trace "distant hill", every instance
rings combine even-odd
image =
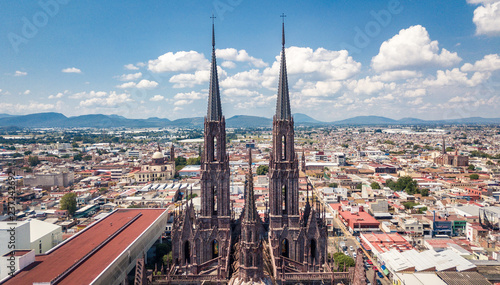
[[[356,117],[355,117],[343,120],[332,122],[332,124],[339,125],[378,125],[393,124],[397,124],[398,122],[396,120],[384,117],[378,116],[358,116]]]
[[[267,127],[272,127],[272,119],[267,118],[263,117],[253,116],[240,115],[236,115],[226,120],[226,124],[228,127],[237,128],[246,128]]]
[[[203,128],[204,121],[203,117],[184,118],[171,121],[165,118],[151,117],[147,119],[129,119],[119,115],[108,115],[96,114],[68,117],[60,113],[50,112],[25,115],[18,115],[0,114],[0,128],[4,130],[8,129],[25,128],[80,128],[84,127],[95,128],[116,128],[121,127],[130,128],[163,127]],[[293,115],[296,126],[305,125],[309,126],[314,125],[432,125],[455,124],[500,124],[500,118],[490,118],[474,117],[444,120],[425,120],[414,118],[404,118],[396,120],[380,116],[359,116],[343,120],[331,122],[322,122],[304,114],[298,113]],[[237,115],[225,120],[227,127],[236,128],[245,128],[268,127],[272,127],[272,119],[263,117],[255,116]]]
[[[305,123],[320,124],[324,124],[324,122],[319,121],[305,114],[299,113],[295,113],[294,115],[293,113],[294,122],[297,123]]]

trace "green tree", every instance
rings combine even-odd
[[[391,189],[398,191],[404,191],[410,195],[412,195],[418,192],[418,186],[417,181],[412,179],[412,177],[408,176],[403,176],[398,179],[396,183],[388,187],[394,186]]]
[[[188,164],[186,165],[200,165],[201,163],[201,158],[199,155],[198,157],[192,158],[188,158],[186,163]]]
[[[32,154],[32,151],[28,151],[30,150],[24,152],[25,157],[26,156]]]
[[[356,189],[362,189],[362,184],[358,184],[357,186],[356,184]]]
[[[423,208],[419,208],[419,214],[423,214],[427,211],[427,207],[421,207]]]
[[[29,156],[28,161],[30,166],[35,166],[39,164],[40,162],[39,158],[37,157],[39,156]]]
[[[489,165],[490,166],[495,164],[490,160],[489,159],[486,163],[486,165]]]
[[[165,265],[172,264],[173,259],[172,254],[172,252],[169,252],[169,253],[163,256],[163,264]]]
[[[354,259],[349,256],[348,256],[341,252],[337,252],[333,254],[333,258],[336,264],[337,263],[339,267],[339,270],[343,270],[344,266],[344,264],[346,268],[355,266],[355,262]]]
[[[380,184],[376,182],[372,182],[370,186],[371,186],[372,189],[381,189],[380,185],[378,185]]]
[[[88,161],[92,160],[92,156],[91,155],[87,155],[82,158],[84,161]]]
[[[183,156],[179,156],[175,158],[175,165],[178,166],[182,166],[180,165],[184,166],[187,165],[187,161],[186,158],[182,157]]]
[[[258,166],[256,171],[257,175],[266,175],[268,173],[269,169],[268,165],[260,165]]]
[[[472,180],[476,180],[479,179],[479,175],[474,173],[475,174],[472,174],[468,177]]]
[[[328,187],[334,188],[337,188],[338,187],[338,183],[330,183],[329,182]]]
[[[429,195],[429,189],[425,188],[421,189],[420,190],[420,194],[424,197],[430,196]]]
[[[20,153],[17,152],[11,155],[13,156],[11,157],[15,158],[19,157],[23,157],[24,156]]]
[[[78,143],[74,142],[72,144],[73,149],[74,148],[78,148],[79,147]]]
[[[412,201],[409,201],[401,204],[406,208],[404,209],[411,209],[415,206],[419,204]]]
[[[473,170],[475,170],[475,166],[473,164],[469,164],[468,169],[469,170],[475,171]]]
[[[76,153],[73,157],[73,160],[76,161],[81,161],[83,157],[82,156],[79,152],[77,155]]]
[[[187,197],[187,200],[189,200],[198,196],[197,194],[193,193],[191,195],[190,193]]]
[[[68,210],[69,214],[72,216],[75,212],[77,208],[77,202],[76,198],[77,198],[76,194],[72,192],[66,194],[61,198],[60,203],[60,209],[64,210]]]

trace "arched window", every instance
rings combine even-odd
[[[212,245],[212,259],[215,258],[217,258],[219,255],[219,247],[218,242],[217,240],[213,240]]]
[[[217,213],[217,206],[218,202],[217,200],[218,198],[217,187],[216,185],[212,185],[212,191],[213,199],[212,201],[213,215],[216,215]]]
[[[283,239],[281,243],[281,255],[288,258],[289,256],[289,243],[287,239]]]
[[[189,241],[186,241],[184,244],[184,263],[186,264],[190,264],[191,260],[190,262],[190,245]]]
[[[315,239],[311,239],[310,244],[310,253],[311,261],[316,260],[316,243]]]
[[[287,210],[288,208],[287,206],[288,202],[288,198],[287,185],[283,185],[282,188],[282,212],[283,214],[287,214]]]
[[[217,139],[215,136],[213,139],[213,154],[212,161],[215,161],[219,160],[216,158],[218,157],[217,154],[217,149],[218,151],[217,144]]]
[[[282,153],[281,158],[282,156],[282,160],[286,161],[287,160],[286,153],[287,141],[286,143],[286,138],[284,135],[281,137],[282,145]]]

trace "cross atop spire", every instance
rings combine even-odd
[[[215,16],[213,15],[211,16],[212,22],[212,52],[211,71],[210,76],[209,97],[208,102],[207,121],[219,121],[222,117],[221,101],[220,96],[219,85],[217,71],[217,67],[215,49],[215,41],[214,22]]]
[[[287,120],[291,119],[291,114],[289,98],[289,94],[288,85],[286,64],[285,51],[285,44],[284,21],[284,17],[287,17],[284,13],[280,16],[283,18],[282,29],[282,48],[281,61],[279,83],[277,101],[276,118],[279,120]]]

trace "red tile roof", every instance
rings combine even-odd
[[[47,254],[36,256],[36,261],[21,271],[3,284],[32,284],[36,282],[49,282],[65,271],[86,255],[133,218],[139,214],[143,214],[100,249],[72,271],[59,284],[89,284],[102,272],[134,241],[158,218],[167,210],[165,209],[120,209],[97,222],[79,233]]]

